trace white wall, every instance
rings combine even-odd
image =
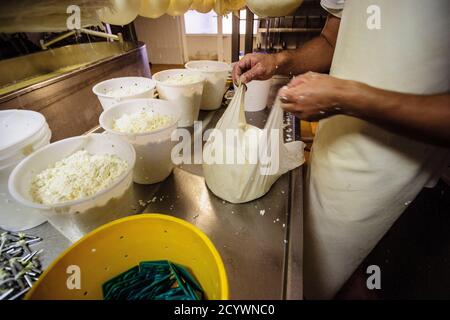
[[[219,60],[231,63],[231,35],[187,35],[187,48],[188,56],[189,60],[202,60],[200,59]],[[240,40],[240,50],[244,52],[245,38],[242,34]],[[222,48],[218,42],[218,41],[222,41]]]
[[[154,64],[183,64],[184,57],[183,56],[182,31],[181,20],[177,17],[173,17],[165,15],[157,19],[152,19],[139,16],[134,22],[138,40],[146,42],[149,61]]]
[[[184,19],[181,17],[171,17],[166,15],[157,19],[153,19],[138,17],[134,23],[139,40],[146,43],[150,62],[154,64],[182,64],[190,60],[199,60],[203,59],[210,60],[219,60],[227,62],[231,62],[231,35],[184,35]],[[240,46],[242,52],[244,49],[244,36],[241,34]]]

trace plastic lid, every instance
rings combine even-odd
[[[0,153],[9,151],[13,148],[19,147],[36,134],[46,123],[45,117],[40,113],[28,110],[19,110],[14,109],[10,110],[0,111]]]

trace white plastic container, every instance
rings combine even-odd
[[[156,82],[149,78],[141,77],[122,77],[120,78],[115,78],[104,81],[97,84],[92,89],[93,93],[96,94],[104,110],[122,101],[141,98],[154,98]]]
[[[52,225],[71,241],[76,241],[86,233],[108,222],[121,217],[131,211],[130,207],[133,203],[132,188],[132,172],[135,162],[135,151],[131,144],[117,136],[108,134],[89,134],[91,135],[74,137],[62,140],[49,145],[35,152],[21,162],[11,173],[8,183],[9,191],[15,200],[27,207],[41,210],[46,216]],[[92,154],[113,154],[128,162],[128,168],[122,175],[118,177],[112,185],[92,196],[76,200],[50,205],[40,204],[33,201],[30,191],[32,181],[35,176],[58,161],[80,150],[85,150]]]
[[[245,96],[244,102],[245,106],[245,111],[250,112],[254,112],[264,110],[267,106],[270,91],[272,80],[270,79],[268,80],[262,80],[264,81],[257,80],[253,80],[247,84],[247,90]],[[234,86],[235,91],[238,89]]]
[[[23,206],[12,198],[8,190],[8,180],[12,171],[18,163],[34,151],[39,149],[50,143],[51,136],[51,132],[43,115],[37,112],[26,110],[6,110],[0,112],[0,214],[0,227],[3,229],[16,232],[26,230],[38,226],[46,221],[46,217],[37,209],[31,209]]]
[[[174,166],[171,159],[171,151],[176,142],[171,141],[171,135],[173,131],[177,129],[177,124],[181,116],[180,108],[167,101],[155,99],[138,99],[117,104],[101,114],[99,122],[102,127],[110,134],[114,134],[127,140],[133,145],[136,151],[136,163],[133,174],[133,181],[140,184],[151,184],[163,181],[171,174]],[[126,114],[132,114],[140,111],[149,112],[153,112],[154,114],[171,116],[172,120],[167,126],[150,132],[130,134],[116,131],[113,127],[115,120]]]
[[[204,76],[205,80],[200,109],[203,110],[215,110],[221,107],[223,97],[227,89],[226,84],[227,79],[231,70],[230,65],[224,62],[204,60],[197,61],[191,61],[185,64],[186,69],[194,70],[201,73]]]
[[[166,100],[170,101],[175,105],[181,109],[181,116],[178,125],[180,127],[185,127],[192,126],[194,122],[198,119],[204,84],[204,77],[196,71],[184,69],[172,69],[159,72],[153,75],[153,78],[156,82],[156,87],[160,98]],[[182,76],[196,76],[199,80],[195,82],[187,84],[178,84],[166,83],[165,81],[176,78]]]

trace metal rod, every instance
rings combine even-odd
[[[270,28],[270,30],[268,30],[265,28],[260,28],[259,27],[258,32],[263,33],[271,32],[276,33],[307,33],[320,32],[323,30],[320,28],[286,28],[283,27],[279,28]]]
[[[106,32],[101,32],[93,30],[82,28],[79,31],[82,33],[88,34],[94,36],[110,39],[118,41],[122,43],[123,42],[123,38],[121,33],[118,33],[117,35],[105,33]]]
[[[76,34],[76,31],[72,30],[55,38],[51,40],[46,43],[42,39],[40,42],[42,49],[44,50],[48,49],[48,45],[49,46],[64,39],[68,37]]]
[[[100,37],[113,40],[118,41],[123,44],[123,37],[121,33],[119,33],[116,35],[98,31],[82,28],[78,30],[73,30],[68,32],[53,39],[45,43],[42,39],[40,42],[41,46],[43,50],[47,50],[49,46],[78,33],[82,33],[93,36]]]
[[[252,11],[247,8],[246,9],[246,21],[245,42],[245,54],[254,52],[253,51],[253,45],[254,19],[254,15]]]

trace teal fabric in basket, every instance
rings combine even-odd
[[[138,265],[105,282],[102,287],[104,300],[203,300],[204,296],[204,291],[198,283],[185,267],[163,260],[165,261],[154,261],[142,262]]]

